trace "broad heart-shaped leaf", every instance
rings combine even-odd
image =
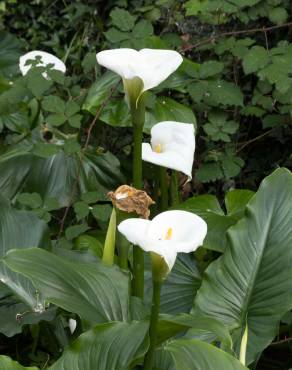
[[[224,255],[210,265],[206,271],[206,276],[197,294],[195,301],[195,307],[206,314],[220,320],[231,328],[237,328],[234,334],[240,340],[247,322],[248,328],[248,363],[270,343],[276,333],[280,319],[292,306],[292,272],[291,268],[292,250],[292,173],[286,169],[278,169],[271,175],[264,179],[258,191],[248,204],[246,210],[244,218],[228,230],[228,244]]]
[[[227,242],[226,233],[229,227],[235,224],[239,219],[243,217],[246,204],[254,194],[251,190],[232,190],[227,193],[225,199],[225,203],[227,211],[227,214],[224,213],[216,197],[212,195],[201,195],[192,197],[175,207],[175,209],[179,209],[195,213],[204,219],[208,225],[208,231],[207,236],[204,241],[203,247],[220,252],[224,252]]]
[[[43,295],[47,301],[56,305],[68,311],[76,313],[83,319],[92,324],[111,321],[127,321],[129,318],[129,275],[119,270],[116,266],[110,267],[105,266],[100,262],[92,262],[77,261],[64,257],[55,255],[47,251],[36,248],[10,251],[6,256],[4,260],[7,265],[15,271],[22,274],[30,279],[34,285]]]
[[[39,368],[35,367],[25,367],[21,365],[17,362],[12,360],[12,359],[7,356],[0,355],[0,369],[7,370],[39,370]]]
[[[190,340],[186,339],[179,339],[169,343],[164,347],[164,351],[168,352],[172,358],[174,366],[170,370],[218,370],[249,370],[244,366],[235,358],[214,346],[204,342],[193,339]],[[168,370],[169,368],[165,369],[164,370]]]
[[[216,340],[224,344],[224,346],[230,349],[232,348],[232,340],[228,330],[223,324],[216,319],[201,315],[184,314],[174,315],[163,315],[163,314],[159,316],[158,331],[158,342],[162,342],[175,335],[190,328],[198,330],[209,331],[215,336]]]
[[[40,194],[44,201],[50,198],[56,198],[61,207],[67,206],[71,200],[73,189],[76,185],[76,179],[80,162],[79,153],[67,155],[63,152],[44,158],[33,155],[30,151],[31,146],[24,146],[12,150],[0,156],[0,192],[8,198],[13,198],[18,192],[22,191],[31,193],[36,192]],[[109,152],[99,154],[88,151],[83,157],[78,185],[78,189],[81,193],[91,191],[99,191],[104,200],[107,193],[125,181],[120,171],[119,161],[114,155]]]
[[[198,289],[199,289],[201,282],[201,277],[194,260],[188,254],[180,253],[171,272],[162,285],[161,298],[160,313],[170,314],[185,313],[189,313],[193,305],[194,298]],[[149,279],[146,279],[145,299],[152,297],[152,287],[150,273],[149,275]]]
[[[9,250],[14,248],[25,249],[31,247],[49,247],[50,243],[48,230],[46,224],[31,212],[15,210],[11,208],[8,201],[0,195],[0,258],[2,259]],[[13,311],[16,308],[11,305],[19,305],[22,301],[22,311],[42,311],[42,300],[39,301],[35,290],[29,279],[12,271],[0,260],[0,280],[7,288],[0,284],[0,306],[5,307],[7,300],[6,301],[7,294],[10,298],[10,307]],[[20,328],[13,321],[10,326],[5,325],[4,330],[5,334],[10,336],[18,332]],[[2,327],[1,325],[0,332]]]
[[[129,369],[130,364],[146,353],[148,346],[148,323],[134,321],[130,323],[115,322],[98,325],[81,335],[67,348],[59,360],[48,369],[52,370],[125,370]]]

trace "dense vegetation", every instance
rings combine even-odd
[[[194,369],[193,358],[199,370],[245,369],[238,361],[242,339],[248,326],[248,338],[246,364],[252,370],[287,370],[291,367],[292,293],[292,174],[281,167],[292,168],[292,3],[288,0],[194,0],[184,1],[158,0],[114,1],[8,0],[0,2],[0,251],[1,255],[0,276],[0,352],[24,366],[57,369],[140,369],[148,346],[148,321],[151,304],[151,266],[146,254],[144,301],[131,295],[130,286],[131,275],[115,266],[104,266],[101,261],[113,204],[107,194],[123,184],[132,184],[132,123],[120,77],[96,64],[96,53],[102,50],[126,47],[176,50],[185,58],[179,68],[161,84],[147,92],[144,141],[148,141],[151,128],[159,121],[189,122],[196,126],[196,147],[192,181],[188,182],[185,175],[179,174],[179,205],[171,195],[168,206],[198,214],[208,223],[208,233],[203,246],[192,255],[180,254],[162,289],[157,349],[154,360],[157,370]],[[45,50],[61,58],[67,67],[66,75],[51,70],[47,79],[37,70],[22,77],[18,65],[20,56],[31,50]],[[157,167],[143,161],[143,187],[156,201],[150,214],[156,214],[162,209],[157,186]],[[0,369],[23,369],[4,356],[0,361]],[[68,321],[77,319],[77,329],[71,335]],[[132,247],[126,265],[132,273]],[[166,179],[172,182],[170,170]]]

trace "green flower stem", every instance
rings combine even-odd
[[[153,364],[154,351],[156,346],[157,330],[159,313],[160,303],[160,298],[161,288],[162,284],[161,281],[153,280],[153,290],[152,305],[150,321],[149,335],[150,339],[150,345],[147,353],[146,353],[144,365],[144,370],[152,370]]]
[[[128,270],[128,257],[129,243],[125,237],[121,234],[118,231],[117,235],[117,239],[118,259],[118,264],[121,269]]]
[[[173,170],[172,169],[171,180],[171,205],[174,206],[179,204],[180,202],[179,186],[178,181],[178,175],[177,171]]]
[[[113,207],[111,215],[107,232],[104,247],[102,261],[105,264],[110,266],[114,264],[115,247],[116,235],[116,212],[114,207]]]
[[[142,95],[138,102],[131,104],[131,112],[133,128],[133,139],[134,143],[133,154],[133,186],[137,189],[142,189],[142,147],[143,129],[145,118],[145,108],[143,96]],[[133,293],[134,295],[143,299],[144,291],[144,256],[143,251],[139,246],[135,246],[133,250]]]
[[[168,208],[168,186],[167,173],[167,169],[163,167],[161,167],[160,170],[160,188],[161,198],[160,207],[162,212],[167,210]]]

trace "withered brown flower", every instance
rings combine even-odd
[[[148,220],[150,213],[149,206],[155,203],[148,195],[145,191],[136,189],[130,186],[126,185],[122,185],[113,192],[109,192],[108,195],[112,202],[115,207],[120,210],[128,213],[135,212],[143,218]]]

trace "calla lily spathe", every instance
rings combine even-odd
[[[139,51],[127,48],[122,48],[118,49],[107,50],[97,53],[96,57],[98,63],[116,73],[122,77],[125,85],[125,80],[132,80],[137,77],[141,79],[143,83],[143,85],[141,93],[157,86],[172,74],[179,66],[183,60],[182,56],[178,52],[170,50],[148,49],[142,49]]]
[[[27,53],[20,57],[19,62],[19,67],[22,74],[22,75],[26,75],[27,73],[31,68],[31,64],[26,65],[27,61],[37,59],[35,58],[40,57],[40,61],[37,65],[37,67],[45,67],[51,64],[52,66],[53,64],[52,69],[58,70],[64,73],[66,72],[66,67],[65,65],[60,59],[53,55],[49,53],[41,51],[36,50]],[[47,76],[45,72],[44,71],[44,75],[45,79]]]
[[[121,222],[118,226],[118,230],[132,243],[139,246],[146,252],[154,252],[159,255],[162,256],[170,271],[175,263],[177,252],[189,253],[195,250],[202,245],[207,232],[207,224],[203,219],[195,214],[189,212],[176,210],[172,210],[161,213],[152,219],[151,221],[143,219],[132,218]]]
[[[169,121],[164,121],[158,123],[151,128],[151,144],[147,143],[142,143],[142,158],[143,160],[157,165],[182,172],[187,175],[190,180],[192,177],[192,170],[195,148],[195,133],[193,124]]]

